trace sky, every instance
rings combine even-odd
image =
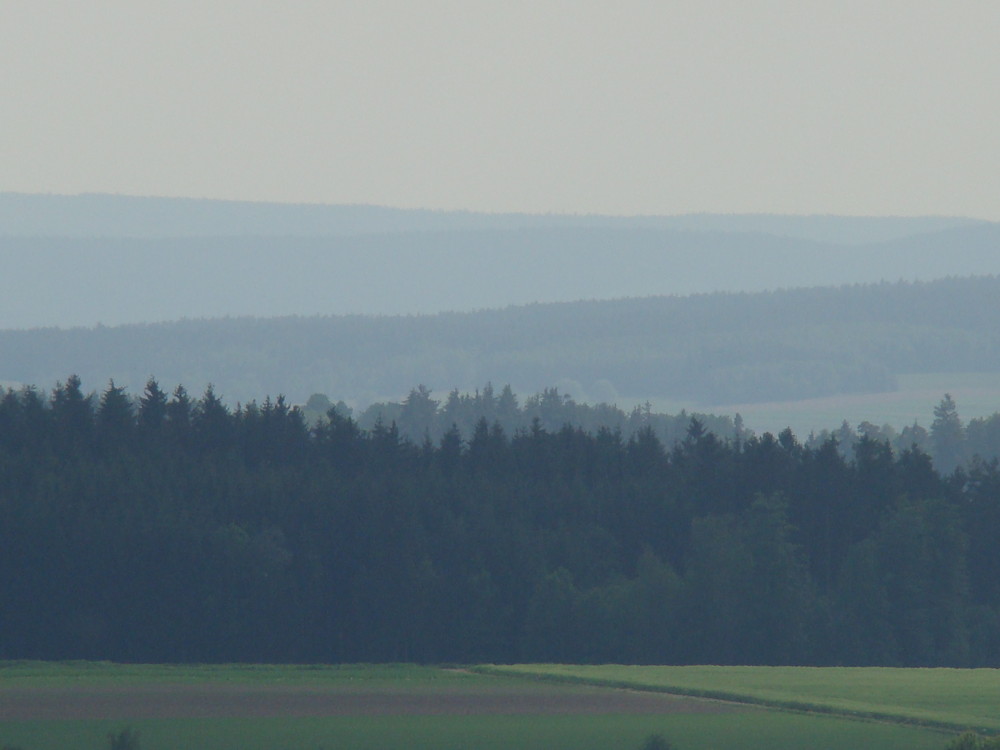
[[[69,194],[84,192],[536,213],[677,214],[697,212],[880,215],[959,215],[1000,221],[1000,2],[906,0],[853,2],[662,0],[655,2],[441,1],[221,0],[0,0],[0,191]]]

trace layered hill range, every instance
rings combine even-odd
[[[531,393],[556,384],[600,400],[621,396],[680,399],[710,405],[892,390],[901,372],[1000,372],[1000,224],[958,218],[880,218],[701,215],[658,217],[500,215],[346,206],[281,205],[177,199],[1,194],[0,204],[0,381],[48,386],[74,372],[98,390],[111,378],[135,392],[154,374],[165,388],[211,384],[231,403],[283,393],[296,402],[318,392],[357,403],[402,395],[419,382],[438,390],[472,390],[489,381]]]

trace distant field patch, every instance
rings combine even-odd
[[[964,422],[1000,411],[1000,373],[982,372],[956,373],[904,374],[898,376],[898,389],[892,392],[863,394],[849,394],[804,400],[758,403],[704,405],[691,402],[652,398],[648,400],[655,411],[676,413],[682,410],[723,415],[741,414],[747,427],[760,434],[767,430],[775,434],[789,426],[802,440],[812,432],[837,429],[845,419],[853,429],[865,420],[879,426],[889,424],[898,430],[915,422],[929,429],[933,420],[933,410],[945,393],[950,393],[956,401],[959,413]],[[647,398],[619,398],[619,407],[628,408],[644,403]]]

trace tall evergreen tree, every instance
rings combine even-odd
[[[931,427],[930,435],[933,451],[935,465],[941,473],[946,474],[952,472],[964,460],[964,433],[955,402],[950,394],[945,394],[941,401],[934,409],[934,420]]]
[[[143,432],[155,432],[161,429],[167,418],[168,410],[167,406],[168,402],[167,395],[161,389],[155,378],[151,377],[147,382],[142,396],[139,401],[138,423]]]

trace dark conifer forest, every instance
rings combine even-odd
[[[497,662],[526,661],[672,663],[1000,666],[1000,469],[977,459],[943,476],[920,449],[899,450],[863,435],[846,455],[836,438],[805,445],[787,430],[779,435],[716,434],[692,417],[681,440],[668,447],[650,426],[625,435],[618,429],[533,424],[509,433],[496,412],[466,432],[454,427],[438,439],[409,440],[393,422],[364,430],[336,410],[312,429],[283,398],[228,408],[211,389],[195,397],[179,386],[170,394],[151,379],[138,400],[114,384],[89,397],[74,376],[48,394],[35,389],[7,390],[0,403],[0,659],[102,659],[150,662]]]

